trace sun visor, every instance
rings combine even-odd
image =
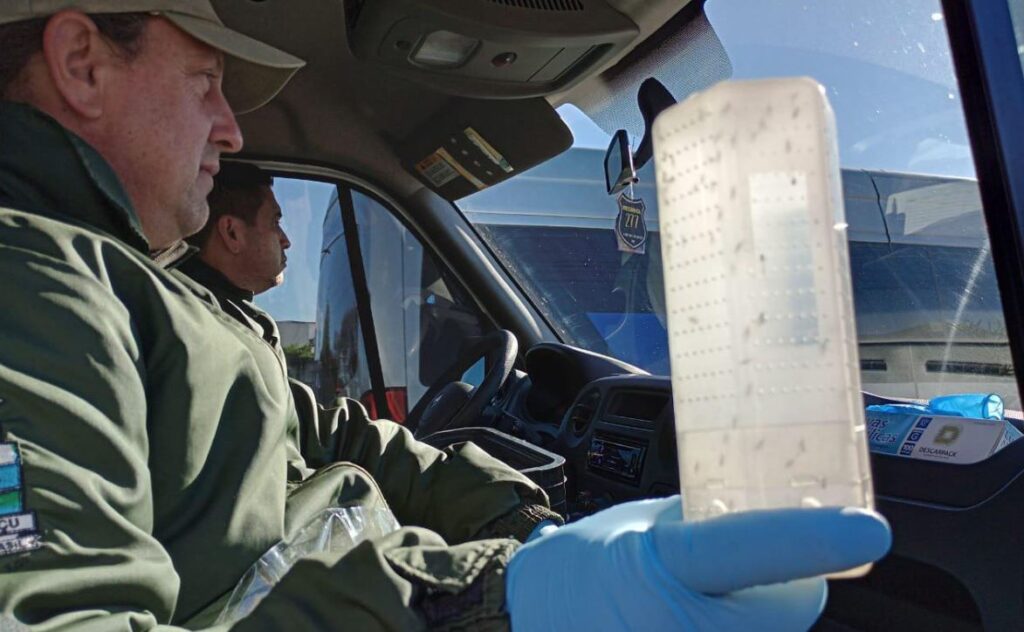
[[[546,99],[538,98],[525,100],[491,100],[459,99],[420,126],[398,149],[404,167],[442,197],[454,201],[508,179],[563,152],[573,144],[572,133]]]

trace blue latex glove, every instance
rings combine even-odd
[[[915,415],[920,415],[937,414],[927,406],[915,404],[881,404],[879,405],[871,405],[865,408],[867,412],[876,412],[902,414]]]
[[[978,393],[976,394],[962,394],[942,396],[931,399],[928,403],[928,407],[933,413],[982,419],[1003,419],[1005,410],[1004,402],[999,395],[987,393]]]
[[[887,552],[892,539],[888,524],[878,514],[852,508],[791,509],[737,513],[698,523],[682,523],[680,498],[676,497],[618,505],[561,528],[550,527],[517,551],[507,570],[506,596],[513,632],[540,630],[807,630],[818,617],[825,605],[826,583],[819,575],[856,567],[876,560]]]
[[[911,404],[892,404],[872,405],[867,407],[867,411],[906,414],[924,414],[956,416],[970,418],[1000,420],[1004,418],[1005,408],[1002,398],[998,394],[982,393],[976,394],[961,394],[942,396],[931,399],[927,405]]]

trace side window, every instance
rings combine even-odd
[[[990,391],[1001,395],[1009,408],[1019,409],[1020,405],[1003,312],[977,186],[973,180],[870,172],[843,173],[846,181],[865,180],[872,201],[867,214],[858,215],[852,184],[847,184],[847,220],[850,225],[850,262],[860,348],[862,385],[865,391],[884,396],[926,399],[955,392]]]
[[[321,403],[331,405],[338,397],[365,398],[372,390],[366,351],[358,316],[356,297],[350,277],[329,272],[334,269],[347,270],[349,256],[341,224],[337,187],[333,184],[288,177],[274,177],[273,190],[282,211],[281,224],[291,244],[286,252],[287,264],[281,285],[255,297],[255,302],[277,321],[290,376],[309,385]]]
[[[323,405],[329,405],[343,396],[364,401],[372,399],[372,386],[364,338],[358,312],[356,293],[353,286],[349,265],[350,255],[343,228],[338,193],[335,189],[323,221],[321,245],[319,252],[319,277],[315,329],[317,333],[313,355],[316,360],[317,372],[312,383],[318,399]]]
[[[458,358],[469,341],[483,333],[489,327],[479,309],[461,285],[429,249],[393,215],[390,210],[374,198],[359,191],[351,191],[352,203],[359,234],[360,249],[370,297],[370,303],[390,418],[402,421],[427,390],[436,383]],[[482,363],[477,363],[462,379],[477,385],[483,376]]]
[[[294,178],[277,177],[272,186],[282,210],[282,225],[291,243],[283,284],[255,298],[255,302],[278,321],[290,376],[311,386],[319,402],[328,407],[342,397],[357,399],[367,406],[373,416],[402,422],[424,393],[442,378],[466,346],[490,327],[473,300],[439,259],[376,198],[348,187]],[[482,361],[464,374],[462,380],[477,385],[483,377]]]

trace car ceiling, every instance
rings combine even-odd
[[[395,151],[417,128],[459,99],[430,89],[424,85],[381,72],[354,57],[347,43],[343,0],[213,0],[219,15],[227,25],[303,58],[308,63],[273,102],[258,111],[238,117],[245,136],[245,157],[324,166],[359,175],[382,186],[395,196],[407,199],[425,186],[401,165]],[[599,69],[566,92],[546,96],[552,106],[573,101],[574,96],[602,91],[603,82],[599,72],[610,67],[687,5],[687,0],[607,0],[615,9],[632,19],[641,32],[634,42]]]

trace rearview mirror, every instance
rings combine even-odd
[[[634,167],[629,142],[628,134],[625,130],[621,129],[616,131],[607,150],[604,162],[606,181],[606,189],[609,196],[617,193],[628,186],[638,181]]]

